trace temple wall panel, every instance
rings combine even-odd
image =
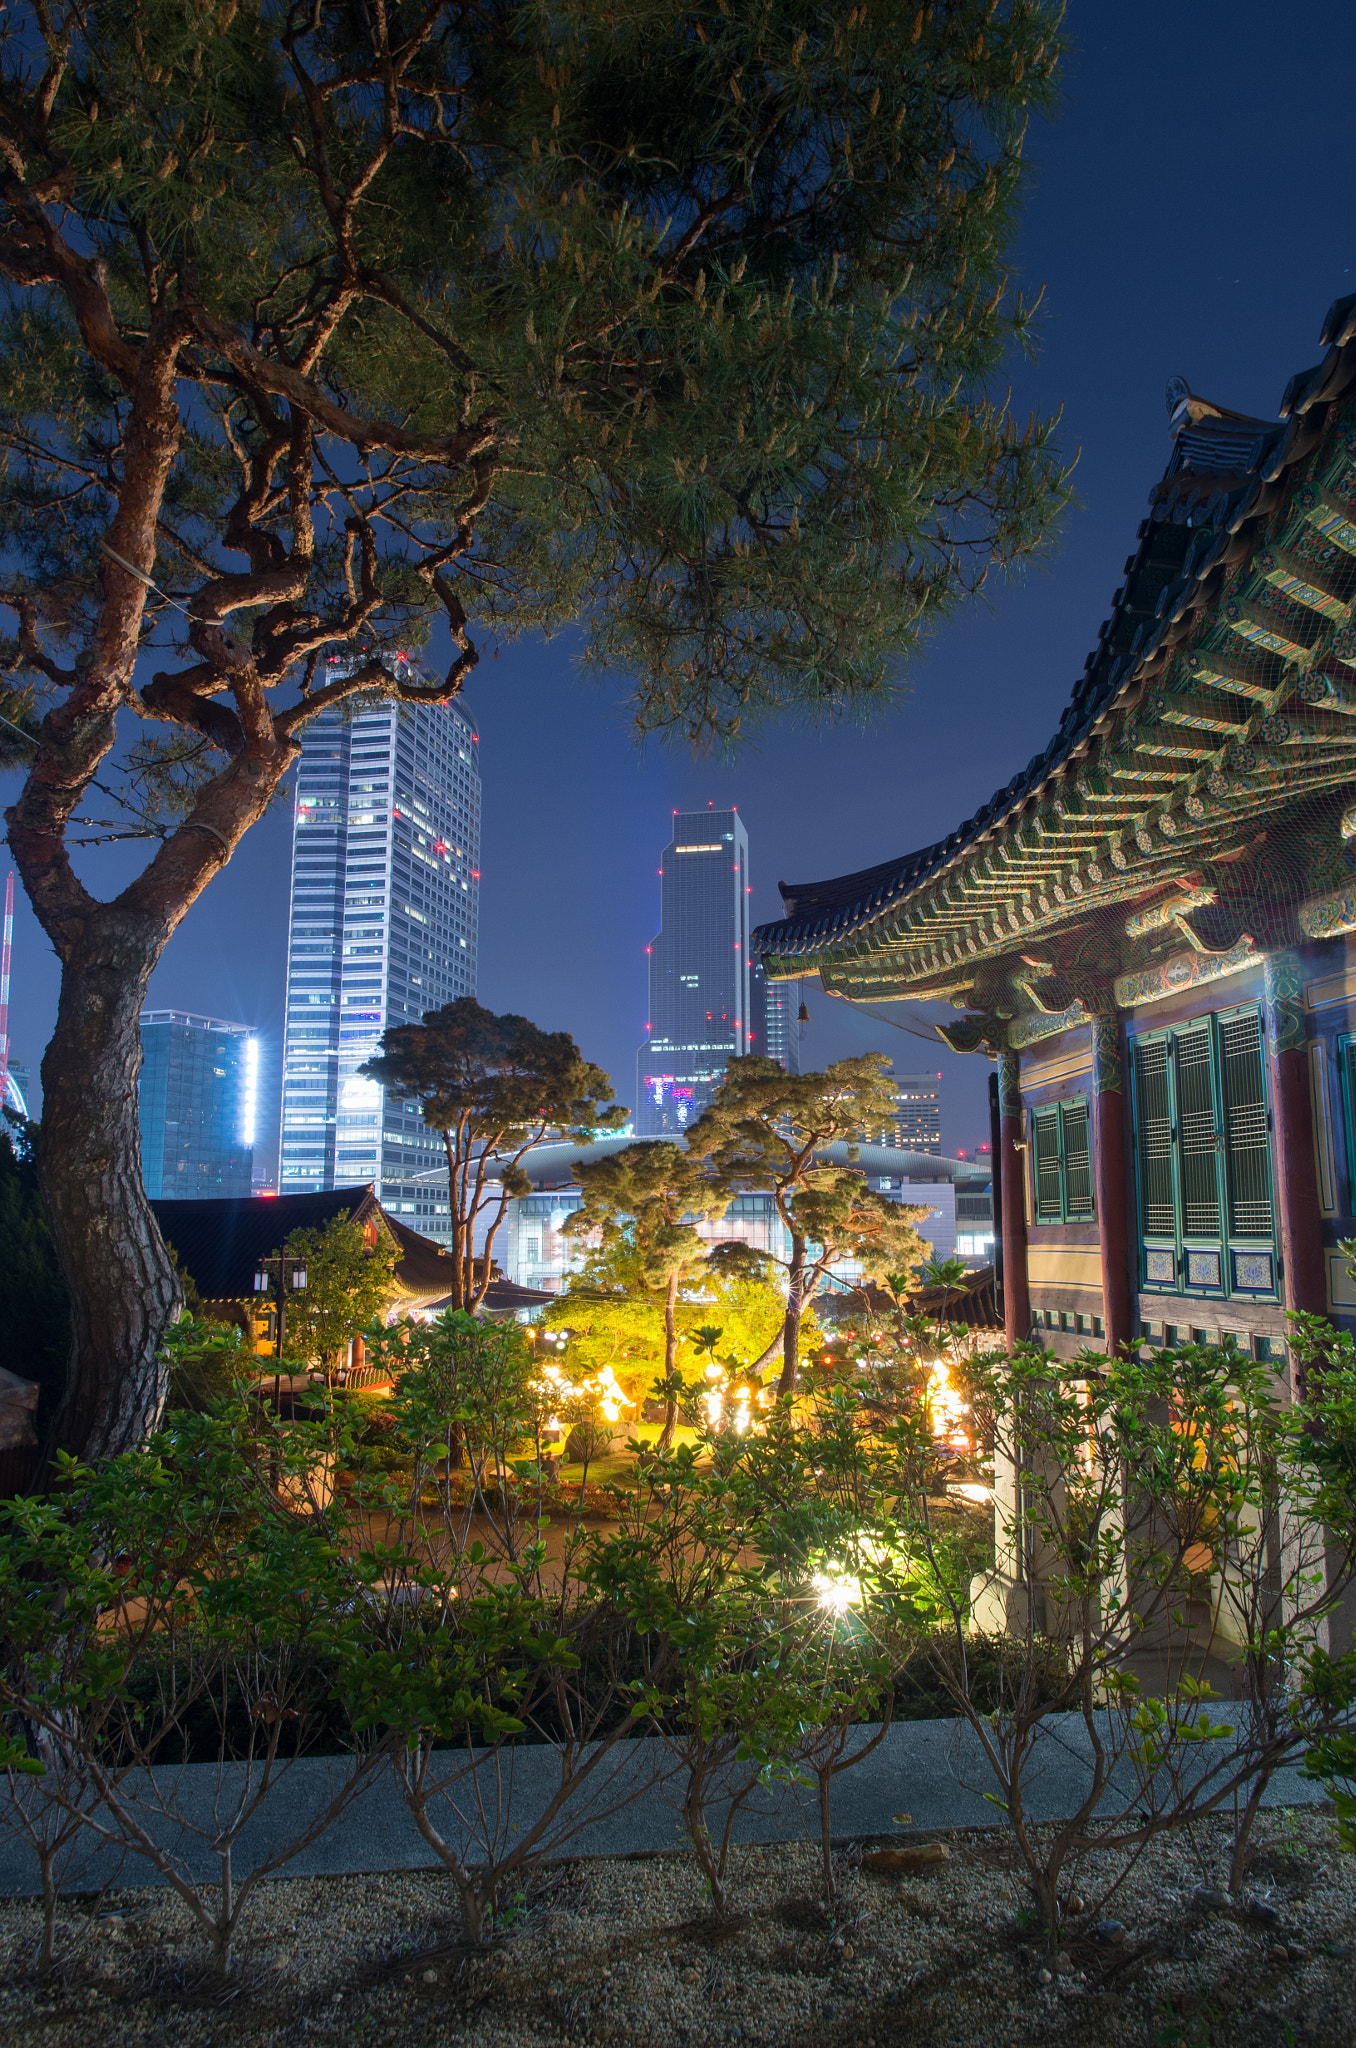
[[[1076,1093],[1090,1081],[1092,1070],[1092,1053],[1089,1029],[1085,1026],[1071,1030],[1023,1055],[1021,1077],[1023,1099],[1026,1104],[1035,1104],[1067,1094]]]
[[[1260,960],[1257,965],[1217,981],[1206,982],[1150,1002],[1138,1003],[1124,1012],[1127,1028],[1132,1032],[1166,1029],[1211,1014],[1263,1000],[1263,972]]]
[[[1038,1197],[1038,1118],[1044,1134],[1091,1095],[1092,1055],[1089,1028],[1068,1029],[1023,1050],[1020,1059],[1020,1098],[1026,1147],[1022,1159],[1027,1235],[1027,1276],[1034,1336],[1063,1356],[1103,1337],[1099,1218],[1052,1221]],[[1356,1284],[1348,1275],[1338,1241],[1356,1235],[1356,940],[1345,936],[1302,946],[1297,953],[1303,976],[1303,1027],[1312,1114],[1311,1170],[1318,1193],[1328,1310],[1342,1324],[1356,1329]],[[1198,1249],[1189,1232],[1175,1257],[1180,1276],[1175,1285],[1146,1286],[1142,1194],[1137,1180],[1134,1087],[1127,1073],[1124,1101],[1135,1330],[1151,1345],[1230,1337],[1260,1356],[1282,1355],[1287,1347],[1284,1277],[1278,1220],[1269,1233],[1274,1276],[1271,1298],[1240,1292],[1233,1281],[1255,1276],[1269,1249],[1259,1240],[1254,1254],[1231,1245],[1227,1228],[1221,1224],[1219,1257]],[[1167,992],[1160,1000],[1139,1002],[1123,1016],[1129,1067],[1136,1041],[1210,1021],[1214,1027],[1255,1010],[1265,1038],[1265,979],[1261,960],[1232,975]],[[1265,1112],[1272,1150],[1269,1166],[1274,1214],[1282,1143],[1269,1096]],[[1187,1272],[1222,1275],[1218,1287],[1193,1287],[1185,1280]]]

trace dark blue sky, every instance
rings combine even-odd
[[[568,641],[512,647],[481,667],[468,694],[481,733],[484,804],[479,996],[568,1031],[613,1074],[621,1101],[634,1101],[634,1054],[645,1019],[645,951],[658,910],[657,864],[672,808],[738,805],[748,827],[758,920],[779,914],[776,883],[845,873],[931,842],[969,814],[1046,743],[1104,616],[1168,449],[1163,387],[1171,373],[1235,409],[1271,416],[1290,374],[1318,360],[1317,330],[1329,302],[1356,289],[1350,90],[1356,71],[1356,10],[1348,0],[1313,0],[1289,19],[1261,0],[1138,0],[1133,8],[1073,0],[1061,115],[1031,135],[1032,182],[1017,257],[1022,285],[1045,288],[1040,360],[1013,366],[1016,407],[1060,408],[1078,494],[1047,563],[938,636],[912,670],[897,711],[870,731],[774,729],[732,766],[634,753],[618,698],[574,677]],[[282,1021],[288,821],[284,811],[265,821],[187,919],[154,977],[152,1000],[247,1020],[277,1041]],[[872,1049],[944,1073],[943,1141],[948,1152],[986,1135],[986,1061],[954,1056],[828,1000],[811,985],[805,1064]],[[11,1027],[16,1056],[36,1066],[54,1014],[58,972],[46,940],[21,900],[16,921]]]

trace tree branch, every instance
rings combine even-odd
[[[210,346],[255,390],[285,398],[329,432],[362,452],[380,449],[408,454],[451,466],[463,465],[493,448],[500,416],[497,411],[485,412],[469,429],[445,436],[416,434],[392,422],[381,422],[356,416],[326,397],[311,380],[287,364],[268,358],[205,308],[194,307],[187,313],[199,338]],[[3,250],[0,246],[0,268],[3,264]]]

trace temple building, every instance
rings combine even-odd
[[[1171,456],[1135,534],[1120,586],[1053,738],[986,804],[939,843],[853,875],[782,887],[785,917],[752,935],[770,982],[818,973],[825,991],[857,1002],[949,999],[958,1015],[938,1030],[951,1047],[994,1059],[995,1193],[1001,1212],[1001,1296],[1009,1343],[1036,1335],[1053,1352],[1227,1338],[1286,1369],[1288,1309],[1314,1311],[1356,1328],[1356,1293],[1338,1243],[1356,1233],[1356,296],[1332,307],[1321,331],[1322,361],[1291,379],[1274,420],[1248,417],[1170,382]]]

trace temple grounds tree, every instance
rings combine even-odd
[[[657,1379],[673,1399],[675,1391],[665,1370],[667,1338],[664,1296],[647,1287],[635,1248],[624,1238],[596,1248],[541,1320],[543,1328],[568,1331],[568,1364],[572,1371],[596,1382],[610,1369],[631,1405],[630,1420]],[[770,1277],[769,1262],[760,1259],[755,1270],[730,1271],[717,1246],[679,1289],[673,1311],[679,1348],[690,1342],[697,1357],[720,1358],[728,1372],[751,1376],[780,1335],[785,1309],[784,1295]],[[675,1393],[681,1411],[693,1390],[689,1381]],[[682,1368],[675,1362],[675,1377],[683,1382]]]
[[[298,1229],[287,1236],[282,1255],[286,1338],[293,1353],[318,1360],[329,1373],[351,1338],[386,1313],[394,1291],[395,1250],[381,1234],[370,1243],[364,1227],[346,1216],[337,1216],[320,1229]],[[294,1287],[293,1276],[304,1272],[305,1286]]]
[[[855,1144],[887,1121],[892,1098],[884,1055],[869,1054],[837,1062],[820,1072],[791,1076],[774,1060],[752,1055],[731,1060],[714,1099],[687,1137],[690,1157],[709,1162],[729,1189],[769,1190],[788,1239],[787,1294],[779,1393],[790,1396],[796,1388],[802,1312],[846,1259],[860,1260],[869,1274],[891,1274],[919,1265],[929,1254],[915,1227],[927,1210],[896,1203],[868,1185],[859,1170],[817,1164],[822,1150],[835,1143]]]
[[[503,1495],[515,1458],[527,1444],[538,1445],[546,1401],[539,1366],[527,1334],[517,1323],[502,1324],[449,1308],[431,1323],[409,1319],[370,1334],[371,1357],[399,1382],[399,1394],[389,1411],[396,1419],[418,1408],[425,1453],[453,1468],[468,1462],[482,1508],[486,1486]],[[437,1451],[429,1452],[429,1429],[436,1427]]]
[[[478,1309],[489,1285],[494,1241],[511,1199],[528,1193],[531,1184],[520,1163],[526,1152],[552,1132],[582,1141],[625,1120],[625,1109],[613,1106],[613,1090],[605,1071],[583,1058],[569,1033],[546,1033],[523,1016],[492,1014],[468,996],[426,1015],[421,1025],[397,1027],[384,1033],[381,1054],[361,1070],[420,1106],[425,1122],[442,1134],[447,1156],[454,1270],[450,1292],[453,1308]],[[481,1258],[473,1253],[477,1227],[485,1231]]]
[[[6,816],[15,862],[63,970],[57,1027],[43,1063],[42,1187],[72,1301],[72,1363],[60,1442],[105,1452],[141,1440],[164,1399],[158,1339],[179,1308],[179,1286],[143,1196],[136,1143],[137,1016],[164,944],[277,792],[316,710],[372,692],[423,703],[455,696],[489,636],[578,623],[586,664],[629,677],[637,728],[698,742],[733,739],[771,713],[842,715],[888,701],[900,664],[930,623],[1040,545],[1066,490],[1046,420],[1021,426],[987,394],[1031,324],[1006,280],[1028,117],[1051,103],[1060,9],[1041,0],[887,0],[844,10],[789,0],[638,1],[628,8],[427,0],[356,13],[350,6],[77,0],[56,12],[21,2],[8,12],[0,92],[1,520],[15,696],[4,743],[26,780]],[[75,870],[73,846],[132,835],[155,849],[144,870],[102,901]],[[451,663],[432,678],[402,657],[447,632]]]
[[[662,1373],[666,1414],[659,1442],[662,1449],[671,1447],[677,1423],[680,1382],[676,1367],[678,1340],[677,1307],[680,1289],[699,1272],[711,1248],[696,1228],[697,1221],[721,1214],[728,1205],[729,1193],[717,1176],[673,1143],[637,1143],[605,1158],[577,1166],[583,1201],[566,1226],[575,1236],[595,1236],[603,1249],[623,1242],[632,1250],[639,1285],[663,1298],[664,1347]]]

